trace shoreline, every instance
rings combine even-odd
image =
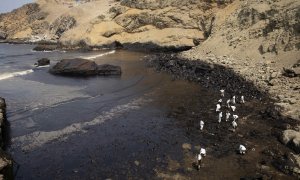
[[[298,121],[300,121],[300,77],[288,77],[284,75],[284,71],[283,67],[277,66],[275,61],[269,61],[263,62],[256,60],[246,59],[247,61],[237,58],[225,56],[217,56],[212,53],[208,53],[199,55],[199,53],[187,52],[183,52],[178,55],[178,59],[179,58],[185,59],[189,61],[201,61],[205,63],[221,66],[225,68],[230,69],[235,72],[238,76],[242,77],[246,82],[251,82],[259,91],[264,92],[268,95],[268,97],[274,101],[274,105],[279,114],[278,115],[283,117],[273,117],[276,118],[282,118],[284,117]],[[300,63],[300,61],[298,61],[298,66]]]
[[[121,44],[120,42],[116,41],[110,44],[100,45],[102,46],[92,45],[87,45],[87,44],[83,42],[76,45],[64,45],[58,42],[40,41],[42,42],[27,42],[23,40],[3,40],[5,41],[0,41],[0,44],[24,44],[35,45],[34,49],[32,50],[39,51],[53,51],[57,50],[70,51],[94,51],[106,49],[113,50],[121,49],[125,50],[141,52],[179,52],[186,51],[192,49],[192,47],[190,46],[161,46],[157,44],[151,42],[145,43],[141,43],[137,42],[133,43],[129,43]]]
[[[172,75],[175,80],[179,78],[198,83],[207,88],[211,88],[218,94],[220,89],[225,89],[225,93],[233,94],[239,96],[244,94],[246,101],[259,101],[264,107],[256,112],[266,121],[255,122],[254,121],[250,123],[259,123],[257,125],[265,128],[265,131],[271,131],[264,136],[259,135],[261,140],[254,140],[257,144],[261,144],[262,142],[269,143],[265,139],[271,138],[270,141],[280,147],[276,152],[269,149],[261,150],[259,157],[266,155],[265,151],[271,152],[275,154],[274,156],[265,158],[270,158],[274,161],[267,167],[271,166],[279,172],[282,172],[287,175],[293,174],[293,176],[300,177],[299,168],[300,164],[297,144],[293,144],[293,139],[288,139],[286,143],[281,139],[284,139],[284,132],[287,130],[297,130],[299,120],[284,115],[284,110],[278,107],[276,98],[271,94],[263,89],[254,82],[249,80],[249,77],[245,77],[232,66],[224,65],[223,57],[216,63],[214,59],[208,60],[204,60],[188,58],[181,55],[185,53],[185,52],[179,55],[174,53],[168,54],[164,54],[152,55],[145,58],[147,66],[154,68],[157,72],[164,71]],[[293,160],[289,162],[284,156],[284,154],[291,154],[287,156]],[[256,127],[250,127],[252,131],[256,132]],[[247,135],[240,131],[242,137],[247,137]],[[261,168],[266,166],[266,164],[259,164]],[[281,166],[287,166],[286,170]],[[270,172],[267,172],[272,174],[270,170],[266,170]],[[218,129],[214,131],[218,133]]]

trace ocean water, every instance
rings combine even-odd
[[[84,53],[75,51],[71,52],[56,51],[50,52],[32,52],[33,45],[22,45],[0,44],[0,96],[5,98],[7,102],[7,115],[9,123],[8,142],[7,152],[11,154],[15,162],[14,173],[16,179],[102,179],[111,178],[115,179],[142,178],[151,179],[157,176],[156,170],[165,168],[169,158],[182,160],[182,144],[192,141],[185,121],[174,118],[171,113],[189,107],[189,112],[195,112],[196,121],[191,124],[198,126],[197,116],[209,116],[207,109],[213,109],[215,105],[210,102],[217,96],[197,85],[180,80],[173,80],[169,75],[146,68],[142,58],[148,54],[121,50],[113,51],[107,50]],[[78,57],[92,60],[99,64],[108,63],[121,66],[123,74],[119,77],[91,77],[85,78],[56,76],[48,73],[49,68],[61,59]],[[48,58],[52,61],[50,66],[35,68],[34,63],[41,58]],[[194,141],[202,141],[194,137]]]

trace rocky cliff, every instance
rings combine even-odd
[[[4,99],[0,97],[0,179],[13,179],[13,162],[10,156],[7,155],[2,148],[4,147],[4,129],[5,129],[7,125],[6,118],[6,104]]]
[[[26,5],[9,13],[0,15],[0,39],[8,41],[18,41],[35,42],[39,41],[58,42],[67,46],[74,46],[82,44],[86,44],[92,46],[106,46],[118,42],[123,45],[138,45],[142,44],[160,47],[171,47],[175,48],[190,47],[197,45],[206,38],[212,22],[211,16],[216,9],[224,6],[225,2],[221,3],[213,3],[209,1],[187,0],[178,1],[172,0],[168,0],[164,1],[160,0],[155,1],[151,0],[138,1],[132,0],[113,1],[109,0],[103,1],[98,0],[90,1],[68,1],[40,0],[35,3]]]

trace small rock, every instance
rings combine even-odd
[[[189,172],[193,171],[194,170],[190,167],[189,166],[186,170]]]
[[[273,86],[277,84],[277,81],[274,79],[272,79],[268,81],[268,85]]]
[[[227,129],[232,132],[235,132],[235,130],[236,129],[232,128]]]
[[[278,75],[278,73],[277,72],[273,72],[270,77],[273,79],[277,77]]]
[[[36,62],[38,63],[33,64],[38,67],[39,66],[45,66],[50,64],[50,60],[46,58],[41,58],[43,59],[40,59]]]
[[[261,168],[262,170],[269,171],[270,169],[270,167],[265,165],[262,165]]]
[[[191,146],[192,148],[191,144],[185,143],[183,145],[182,143],[182,148],[186,150],[191,150]]]
[[[135,160],[137,161],[134,161],[135,165],[138,166],[140,165],[139,161]]]
[[[288,101],[290,104],[295,104],[296,102],[297,101],[293,98],[289,98]]]

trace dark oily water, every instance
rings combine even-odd
[[[158,177],[164,178],[181,177],[178,173],[188,176],[197,177],[199,172],[192,168],[194,158],[199,149],[199,145],[206,146],[214,156],[220,157],[231,153],[235,156],[234,149],[240,142],[229,142],[219,153],[214,143],[222,141],[210,132],[218,132],[217,118],[215,112],[215,107],[219,94],[192,83],[181,80],[172,80],[169,75],[155,72],[151,69],[146,68],[142,59],[146,54],[134,52],[120,51],[102,51],[86,53],[74,52],[31,52],[32,46],[28,45],[14,45],[0,44],[0,96],[6,98],[8,105],[8,119],[10,126],[8,151],[16,162],[15,167],[16,179],[103,179],[107,178],[118,179],[152,179]],[[107,63],[121,66],[123,73],[121,77],[99,77],[79,78],[55,76],[48,73],[49,67],[34,68],[33,64],[39,59],[44,57],[51,59],[51,66],[61,59],[81,57],[96,61],[98,64]],[[233,163],[233,165],[221,170],[219,175],[208,169],[204,175],[206,180],[212,175],[216,178],[220,178],[228,172],[230,178],[232,174],[226,170],[230,167],[236,167],[237,163]],[[200,118],[207,122],[207,130],[201,134],[198,128]],[[215,159],[210,154],[208,158],[212,163]],[[218,161],[220,167],[228,163]],[[245,171],[252,172],[254,168],[249,168]],[[253,108],[255,104],[251,103],[248,108]],[[243,115],[249,115],[246,111],[242,111]],[[222,135],[228,129],[220,131]]]
[[[163,167],[170,157],[180,160],[182,155],[181,143],[189,140],[185,133],[185,129],[178,126],[173,118],[168,116],[171,109],[177,106],[185,107],[183,99],[190,98],[200,93],[208,97],[213,96],[198,86],[182,81],[173,81],[166,75],[153,72],[153,70],[145,68],[144,63],[141,59],[146,54],[123,51],[109,51],[85,53],[73,52],[31,52],[32,46],[26,45],[13,45],[1,44],[0,96],[5,97],[8,104],[8,120],[10,124],[10,143],[8,150],[16,162],[16,179],[54,179],[93,178],[156,177],[155,169]],[[93,60],[100,64],[107,63],[121,66],[123,73],[121,77],[100,77],[78,78],[55,76],[48,73],[49,67],[34,68],[33,64],[39,59],[44,57],[49,58],[52,65],[62,58],[69,58],[82,57]]]

